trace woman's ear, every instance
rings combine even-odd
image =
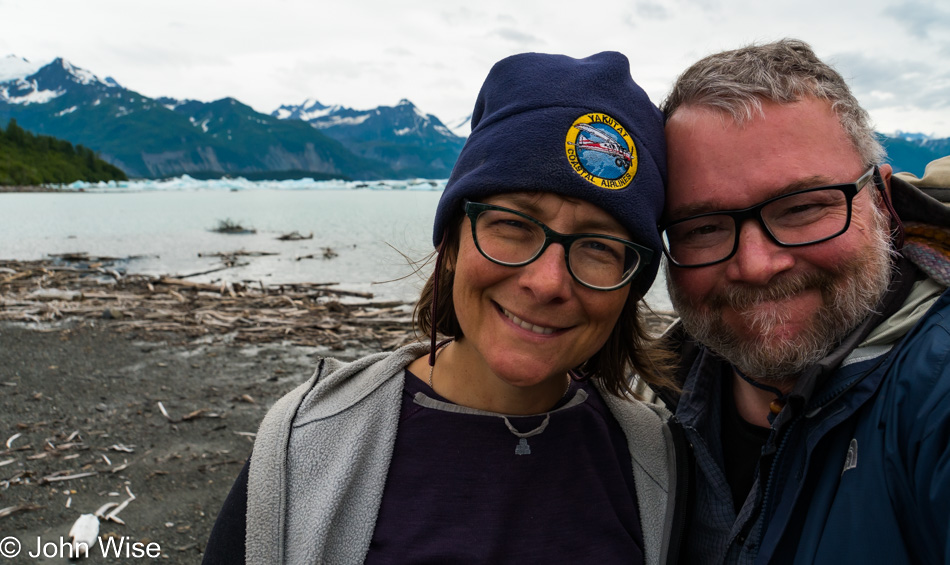
[[[454,273],[456,258],[457,260],[457,250],[448,250],[443,260],[443,264],[446,271],[450,273]]]
[[[442,242],[439,249],[440,254],[445,253],[441,261],[446,272],[454,273],[455,265],[458,255],[460,243],[458,232],[451,236],[448,227],[443,236]],[[464,219],[459,220],[460,225]],[[459,225],[459,230],[462,228]]]

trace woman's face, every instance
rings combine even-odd
[[[567,269],[564,248],[559,244],[552,244],[532,263],[519,267],[501,266],[486,259],[475,246],[469,218],[465,218],[462,223],[457,258],[452,267],[455,272],[453,295],[456,315],[464,335],[459,344],[473,349],[493,374],[513,386],[530,387],[553,378],[560,378],[595,354],[607,340],[617,321],[630,291],[630,285],[611,291],[600,291],[587,288],[576,282]],[[605,211],[587,201],[572,199],[549,193],[510,193],[486,198],[480,202],[506,207],[530,215],[561,234],[598,233],[629,239],[627,231]]]

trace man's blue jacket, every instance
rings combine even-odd
[[[831,563],[950,563],[950,336],[950,294],[945,293],[917,325],[888,353],[841,367],[805,409],[796,431],[790,431],[788,443],[776,453],[771,488],[766,492],[764,510],[768,519],[756,562]]]

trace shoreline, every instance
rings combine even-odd
[[[80,192],[81,190],[63,188],[61,187],[37,186],[2,185],[0,185],[0,193],[12,193],[35,192]]]

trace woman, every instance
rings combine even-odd
[[[645,381],[662,385],[655,354],[649,353],[637,305],[656,275],[660,246],[656,225],[663,205],[664,143],[661,115],[631,78],[626,58],[616,52],[581,58],[523,53],[495,64],[477,99],[471,131],[436,210],[433,238],[439,256],[414,316],[431,344],[418,343],[344,364],[326,358],[312,379],[274,404],[261,426],[251,458],[221,511],[206,552],[205,562],[294,563],[666,563],[671,516],[672,463],[661,411],[632,400],[626,375],[634,367]],[[452,339],[436,344],[436,331]]]

